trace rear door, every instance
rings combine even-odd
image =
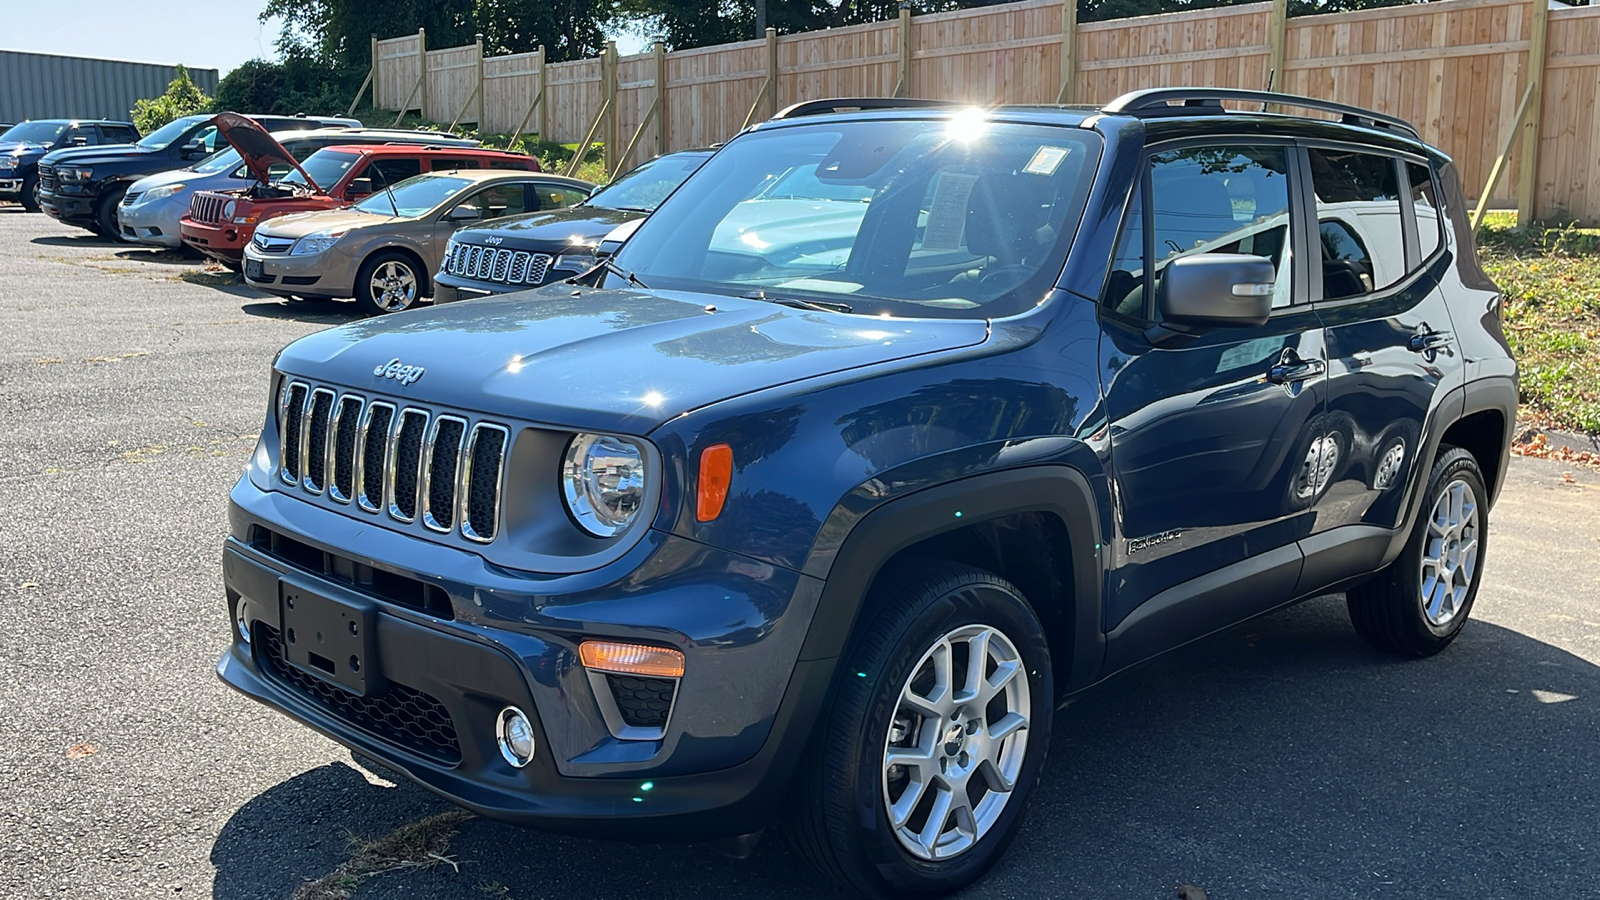
[[[1116,489],[1117,538],[1113,547],[1114,589],[1105,624],[1109,631],[1147,605],[1157,613],[1182,608],[1182,621],[1147,630],[1144,637],[1122,642],[1121,651],[1139,658],[1170,646],[1289,599],[1299,571],[1298,539],[1310,531],[1309,512],[1299,484],[1312,439],[1307,427],[1323,410],[1326,367],[1320,321],[1306,300],[1306,234],[1296,202],[1299,175],[1291,142],[1251,137],[1156,147],[1124,227],[1102,305],[1104,332],[1101,355]],[[1157,297],[1164,268],[1175,258],[1211,252],[1256,254],[1272,261],[1279,272],[1270,319],[1259,327],[1210,327],[1185,336],[1162,335]]]
[[[1329,454],[1317,476],[1320,491],[1312,535],[1305,543],[1307,561],[1302,588],[1308,590],[1378,566],[1391,530],[1401,524],[1408,490],[1427,475],[1420,451],[1427,446],[1436,406],[1464,381],[1464,365],[1440,283],[1448,270],[1437,188],[1424,159],[1368,148],[1316,142],[1303,147],[1308,204],[1317,210],[1318,265],[1311,267],[1311,298],[1325,326],[1329,358],[1328,406],[1318,428]]]

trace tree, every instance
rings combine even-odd
[[[141,99],[136,102],[131,114],[134,124],[142,134],[148,134],[178,118],[211,110],[212,101],[194,83],[185,67],[180,64],[177,68],[177,76],[170,82],[163,96],[151,99]]]

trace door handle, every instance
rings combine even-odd
[[[1424,352],[1435,351],[1444,347],[1451,343],[1453,339],[1449,331],[1434,331],[1423,326],[1407,340],[1408,349],[1415,352]]]
[[[1326,371],[1326,364],[1320,359],[1304,360],[1291,352],[1269,370],[1267,379],[1274,384],[1285,384],[1307,380],[1321,376]]]

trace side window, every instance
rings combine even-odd
[[[1359,152],[1311,149],[1309,155],[1318,216],[1324,299],[1338,299],[1359,296],[1392,286],[1405,276],[1404,237],[1398,182],[1398,161],[1389,157]]]
[[[476,207],[483,219],[490,219],[523,214],[528,211],[526,207],[526,193],[522,184],[506,184],[491,187],[479,192],[466,202]]]
[[[581,191],[574,188],[556,186],[544,184],[534,184],[531,188],[537,200],[537,210],[544,211],[567,208],[585,199],[585,194]]]
[[[1263,257],[1273,262],[1277,275],[1272,304],[1275,309],[1291,303],[1291,254],[1287,148],[1240,146],[1187,148],[1154,155],[1150,177],[1154,255],[1151,282],[1158,298],[1163,270],[1175,259],[1201,253],[1236,253]],[[1153,318],[1160,319],[1158,307]]]
[[[421,161],[415,158],[377,158],[372,161],[363,174],[372,179],[374,191],[380,189],[421,173]]]
[[[139,140],[136,132],[127,125],[107,125],[103,124],[99,126],[101,142],[106,144],[131,143]]]
[[[229,146],[227,142],[215,126],[208,126],[193,136],[190,141],[197,142],[206,155],[213,153],[217,150]]]
[[[1442,206],[1438,202],[1438,195],[1428,166],[1408,162],[1408,171],[1419,236],[1420,259],[1424,261],[1430,258],[1442,243],[1441,231],[1443,224]]]
[[[1144,243],[1145,231],[1142,184],[1135,188],[1117,243],[1102,302],[1106,308],[1120,315],[1136,318],[1143,318],[1145,291]]]
[[[504,158],[491,158],[488,162],[488,167],[492,169],[519,170],[528,170],[527,164],[519,160]]]
[[[479,160],[466,158],[436,158],[431,161],[431,171],[443,171],[463,169],[480,169]]]
[[[99,143],[95,127],[87,125],[81,125],[70,129],[64,136],[63,146],[73,147],[78,146],[93,146]]]

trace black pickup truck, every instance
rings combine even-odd
[[[0,200],[18,201],[30,212],[40,211],[36,195],[38,181],[37,166],[44,155],[58,149],[130,143],[140,138],[132,123],[105,120],[41,119],[0,127]]]
[[[182,167],[229,146],[206,113],[179,118],[134,143],[105,146],[63,148],[46,154],[38,163],[38,203],[45,213],[65,223],[88,229],[111,239],[119,234],[116,212],[123,195],[134,181],[147,176]],[[251,116],[269,131],[339,127],[360,127],[360,121],[343,117]]]

